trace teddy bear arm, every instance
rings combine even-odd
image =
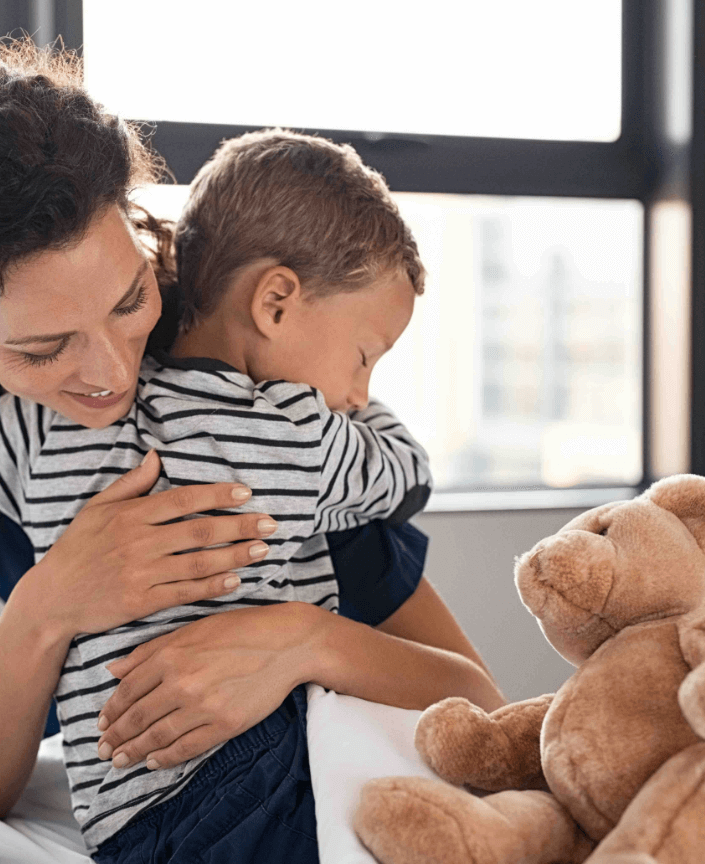
[[[491,714],[491,718],[507,741],[510,755],[506,788],[525,789],[548,789],[541,765],[541,753],[540,740],[543,721],[554,698],[553,694],[545,694],[541,696],[504,706]]]
[[[490,791],[500,791],[506,789],[547,789],[541,766],[540,733],[544,717],[553,699],[552,694],[504,706],[489,714],[463,698],[453,697],[431,706],[421,717],[417,726],[415,738],[417,749],[428,765],[449,782]]]

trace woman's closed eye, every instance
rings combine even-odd
[[[46,354],[35,354],[27,352],[20,352],[20,357],[24,365],[35,366],[41,366],[55,361],[64,351],[68,345],[70,337],[66,336],[61,341],[58,346],[53,352]]]
[[[113,310],[115,314],[122,316],[132,314],[143,308],[147,301],[147,286],[143,283],[139,289],[136,299],[128,306],[117,308]]]
[[[55,350],[46,354],[39,354],[27,352],[19,352],[24,365],[36,367],[55,362],[68,346],[70,340],[70,336],[66,336],[61,341]],[[137,297],[130,305],[116,308],[112,311],[119,316],[125,316],[135,313],[144,307],[147,301],[147,296],[148,290],[146,285],[142,284],[139,289]]]

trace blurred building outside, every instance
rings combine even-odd
[[[399,207],[414,233],[428,274],[425,294],[417,299],[412,323],[391,352],[380,360],[372,378],[372,393],[390,406],[430,452],[437,491],[635,484],[641,479],[642,307],[641,271],[642,209],[638,202],[494,197],[397,192]],[[187,194],[187,187],[161,186],[141,191],[138,200],[158,215],[177,218]]]

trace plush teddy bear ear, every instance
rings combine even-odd
[[[649,499],[659,506],[675,515],[683,522],[693,535],[701,549],[705,550],[705,477],[689,474],[681,474],[662,479],[656,482],[644,493],[644,497]]]

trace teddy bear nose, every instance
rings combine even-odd
[[[612,546],[601,542],[595,542],[597,536],[580,530],[569,534],[557,535],[547,541],[543,541],[519,559],[516,569],[516,584],[523,602],[537,618],[555,626],[574,626],[587,622],[591,617],[602,614],[611,589],[613,576]]]

